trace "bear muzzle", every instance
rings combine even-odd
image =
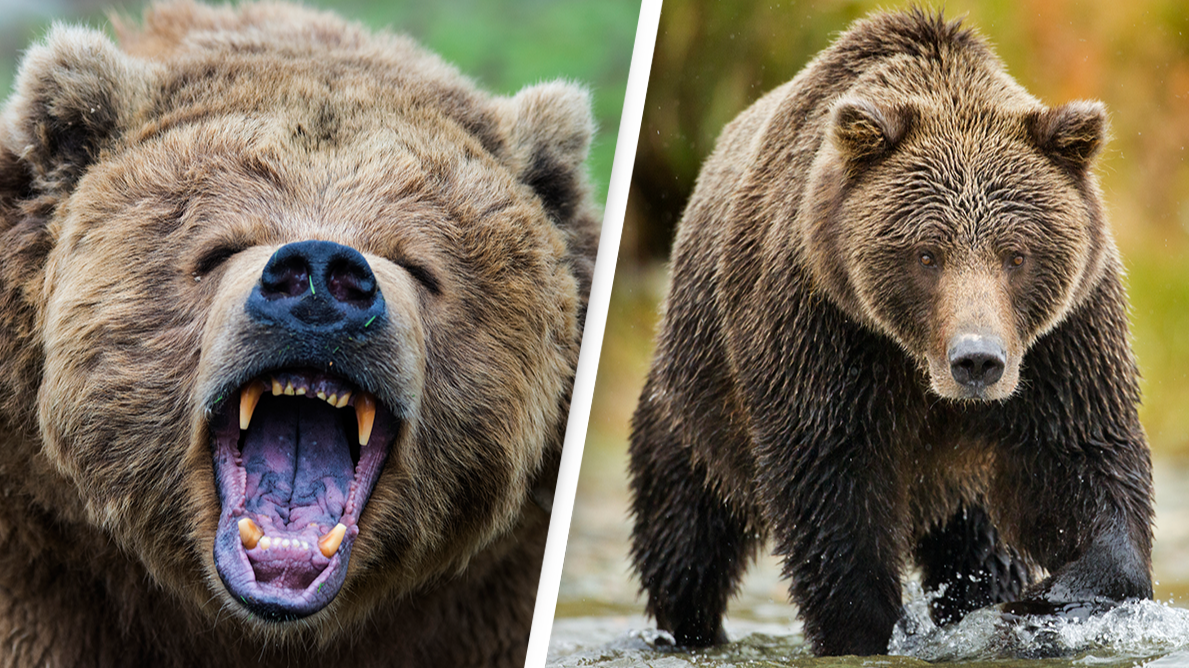
[[[407,286],[392,283],[392,271],[384,267],[384,291],[392,291],[389,304],[369,261],[357,250],[330,241],[286,243],[268,258],[254,283],[238,282],[241,298],[229,293],[229,317],[212,340],[213,367],[223,370],[212,385],[218,393],[207,405],[216,485],[220,506],[213,553],[214,566],[228,593],[254,618],[275,623],[310,617],[330,604],[344,584],[361,517],[386,462],[416,408],[423,371],[424,342],[416,325],[417,315]]]

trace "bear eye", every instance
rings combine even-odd
[[[1019,267],[1023,265],[1025,260],[1025,256],[1020,253],[1015,253],[1010,256],[1009,262],[1008,260],[1009,267],[1014,268]]]
[[[229,246],[218,246],[205,253],[195,266],[194,275],[200,277],[208,274],[235,255],[245,249],[241,247],[227,245]]]
[[[936,266],[936,260],[933,254],[929,252],[925,251],[920,253],[919,258],[920,264],[927,267],[932,267]]]
[[[434,274],[421,265],[405,260],[401,260],[396,263],[403,268],[417,281],[423,285],[431,294],[438,295],[441,293],[441,287]]]

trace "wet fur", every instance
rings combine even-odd
[[[721,617],[751,558],[771,537],[815,653],[884,653],[901,605],[901,578],[914,562],[930,589],[949,585],[932,612],[947,623],[982,605],[1023,597],[1042,602],[1150,597],[1151,483],[1149,452],[1136,412],[1139,395],[1117,254],[1106,225],[1091,163],[1107,132],[1101,104],[1079,101],[1049,110],[1015,83],[977,34],[937,16],[915,11],[860,20],[790,82],[761,99],[728,125],[702,171],[678,232],[671,269],[673,278],[653,363],[632,424],[633,562],[648,596],[647,611],[684,646],[722,641]],[[1011,381],[999,395],[962,400],[944,359],[946,341],[959,326],[996,329],[1007,343]],[[938,255],[936,271],[918,262],[922,248]],[[1005,263],[1020,248],[1028,260],[1018,270]]]
[[[274,3],[215,9],[180,1],[150,10],[143,26],[118,25],[123,51],[95,31],[61,26],[27,54],[0,128],[0,342],[0,478],[8,511],[0,520],[0,636],[7,638],[0,665],[236,665],[255,660],[274,665],[520,666],[523,662],[565,420],[594,255],[597,216],[583,166],[593,127],[586,92],[562,81],[533,86],[510,98],[492,97],[407,38],[367,32],[334,16]],[[253,619],[227,595],[210,558],[218,510],[205,409],[237,373],[266,357],[241,323],[243,300],[277,246],[309,237],[334,241],[364,252],[398,318],[368,346],[343,350],[337,360],[412,408],[363,515],[346,585],[329,607],[300,622],[280,626]]]

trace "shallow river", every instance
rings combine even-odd
[[[742,590],[730,605],[726,624],[731,643],[697,652],[674,652],[667,649],[667,637],[642,615],[643,603],[626,557],[629,532],[623,452],[617,448],[593,448],[588,444],[571,529],[548,660],[548,666],[649,666],[655,668],[753,666],[994,666],[998,668],[1033,666],[1189,666],[1189,465],[1156,462],[1157,519],[1153,557],[1157,601],[1130,604],[1084,621],[1007,626],[990,609],[974,613],[954,627],[938,630],[924,613],[926,602],[915,583],[906,584],[908,614],[897,629],[891,650],[902,656],[816,659],[807,650],[775,558],[763,558],[747,573]],[[1021,647],[1057,647],[1067,656],[1063,659],[1004,659]]]

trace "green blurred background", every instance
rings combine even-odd
[[[604,201],[611,168],[641,0],[405,0],[398,2],[382,0],[302,1],[301,5],[328,8],[373,28],[408,33],[455,65],[489,92],[511,94],[526,85],[561,77],[585,84],[592,90],[595,114],[599,127],[588,163],[599,201]],[[53,20],[85,23],[111,32],[106,17],[108,11],[139,18],[146,2],[112,2],[108,0],[0,0],[0,99],[8,97],[21,52],[30,44],[42,38]]]

